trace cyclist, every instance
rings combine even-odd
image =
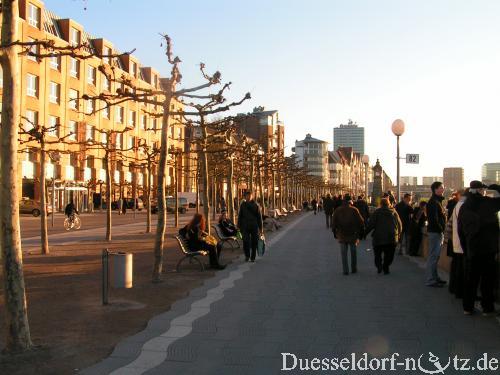
[[[78,214],[78,212],[72,200],[71,200],[65,208],[65,214],[71,222],[71,224],[74,220],[75,216],[75,214]]]

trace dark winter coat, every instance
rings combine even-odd
[[[260,208],[253,199],[252,201],[243,201],[240,206],[238,218],[238,225],[241,231],[252,231],[258,229],[262,230],[262,217]]]
[[[395,209],[382,207],[376,210],[369,219],[365,234],[368,235],[373,229],[372,240],[373,246],[396,244],[397,243],[402,232],[402,223]]]
[[[369,208],[367,202],[363,199],[358,199],[354,204],[354,205],[359,211],[366,223],[370,215],[369,214]]]
[[[433,194],[429,200],[426,207],[428,224],[427,228],[427,232],[440,233],[444,233],[446,225],[446,213],[444,208],[442,204],[444,197]]]
[[[334,201],[332,198],[328,198],[328,197],[323,200],[323,208],[326,215],[332,215],[334,210]]]
[[[342,243],[354,243],[363,237],[364,229],[364,221],[358,209],[345,203],[343,205],[336,209],[333,216],[332,229],[336,238]]]
[[[461,245],[465,255],[469,257],[498,253],[499,249],[499,226],[498,211],[500,211],[500,198],[491,198],[476,194],[470,194],[460,209],[458,217],[458,232]]]
[[[410,227],[411,219],[413,212],[413,208],[409,205],[404,202],[405,201],[400,201],[397,205],[396,203],[395,209],[398,214],[402,224],[403,228],[403,232],[408,232]]]

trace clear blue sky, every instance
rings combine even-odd
[[[417,166],[402,165],[402,175],[421,176],[441,176],[443,166],[464,166],[466,181],[480,177],[481,164],[500,161],[500,1],[436,0],[405,1],[401,0],[331,0],[317,1],[263,0],[244,1],[214,0],[210,1],[178,0],[46,0],[45,5],[59,15],[75,19],[90,33],[110,40],[122,51],[137,48],[136,55],[144,65],[154,67],[166,75],[167,71],[159,33],[168,33],[174,39],[175,53],[181,57],[185,85],[197,82],[197,64],[202,60],[210,71],[221,70],[224,78],[233,82],[232,97],[236,98],[250,90],[254,99],[240,110],[247,111],[258,105],[278,110],[286,125],[286,144],[290,149],[296,139],[302,139],[307,134],[332,142],[333,128],[351,118],[366,127],[366,150],[373,161],[378,157],[391,176],[395,176],[395,139],[390,130],[391,121],[402,117],[408,128],[401,141],[402,153],[421,153],[421,164]]]

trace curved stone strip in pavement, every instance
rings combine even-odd
[[[188,312],[171,320],[169,329],[157,336],[150,339],[143,344],[138,357],[130,363],[124,366],[120,367],[108,373],[112,375],[140,375],[164,362],[167,356],[167,350],[171,344],[191,333],[194,321],[206,315],[210,312],[210,306],[215,302],[224,298],[224,292],[234,287],[234,282],[244,276],[244,273],[250,269],[253,263],[245,263],[238,266],[235,270],[231,271],[227,277],[222,279],[217,286],[207,291],[205,297],[192,302]],[[289,231],[299,223],[311,213],[302,216],[291,223],[266,243],[266,250],[269,251],[273,244],[277,242]],[[94,369],[100,365],[93,366]],[[84,369],[83,373],[87,373]]]

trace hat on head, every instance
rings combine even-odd
[[[477,180],[473,180],[472,182],[471,180],[469,187],[472,189],[476,189],[487,188],[488,186],[483,183],[482,182]]]

